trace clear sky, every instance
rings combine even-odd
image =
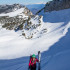
[[[44,3],[52,0],[0,0],[0,4],[11,4],[16,3],[25,4],[29,4],[40,3]]]

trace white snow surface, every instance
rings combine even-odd
[[[42,34],[38,34],[39,36],[39,38],[37,38],[29,39],[29,40],[24,38],[21,36],[19,36],[19,32],[16,32],[3,29],[0,29],[0,59],[12,59],[21,57],[26,56],[31,56],[29,55],[35,53],[36,55],[39,50],[42,52],[47,51],[51,46],[57,42],[63,37],[67,34],[68,30],[70,27],[70,23],[69,21],[66,25],[64,22],[55,23],[45,22],[42,21],[42,28],[41,26],[40,31],[46,28],[47,28],[47,33]],[[13,14],[9,16],[14,16],[14,14]],[[66,16],[69,15],[70,15],[70,14],[66,14]],[[61,11],[57,12],[60,13],[60,12]],[[63,14],[60,15],[63,16]],[[49,13],[52,14],[54,13]],[[21,8],[20,10],[22,10]],[[56,11],[55,12],[56,14]],[[68,21],[68,18],[67,19]]]
[[[21,15],[24,10],[24,8],[21,8],[17,10],[16,11],[5,14],[0,14],[0,16],[6,16],[13,17],[19,15]],[[24,13],[23,16],[24,17],[25,17]]]

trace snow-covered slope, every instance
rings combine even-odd
[[[67,23],[67,24],[63,22],[53,23],[55,24],[51,23],[46,22],[48,23],[44,23],[42,19],[41,20],[41,26],[37,27],[34,29],[31,28],[30,30],[24,30],[24,32],[26,35],[26,37],[30,37],[28,36],[33,35],[32,39],[28,40],[23,37],[22,39],[22,36],[19,36],[21,32],[21,31],[16,32],[16,33],[12,31],[4,30],[6,29],[1,29],[0,32],[1,39],[0,40],[1,43],[0,44],[2,48],[7,48],[5,49],[0,49],[1,54],[0,52],[0,57],[1,59],[5,58],[3,59],[7,58],[5,59],[9,58],[7,59],[12,58],[16,58],[24,56],[28,56],[33,53],[37,54],[37,51],[41,50],[40,51],[42,52],[47,50],[54,44],[60,40],[60,38],[61,38],[66,35],[67,31],[68,33],[68,28],[70,28],[70,22]],[[38,21],[38,17],[37,15],[35,20],[35,18],[33,18],[30,20],[32,23],[33,24],[39,24]],[[52,15],[55,13],[52,12],[49,14]],[[68,12],[70,11],[67,10],[63,11],[63,12],[67,11]],[[3,42],[4,38],[6,41]],[[66,15],[66,16],[70,14],[69,13],[67,14]],[[8,51],[10,53],[5,53]],[[62,16],[64,16],[63,14],[61,13]],[[66,18],[68,20],[70,18]],[[59,14],[60,12],[61,11],[58,12]],[[47,18],[47,17],[43,16],[46,18]],[[63,21],[65,18],[65,17],[64,17]],[[15,33],[16,36],[14,36]],[[17,52],[16,50],[17,47]],[[47,16],[47,14],[45,15]],[[12,32],[12,35],[11,33]],[[55,14],[56,12],[57,13],[56,11]]]
[[[46,22],[57,23],[60,22],[69,22],[70,18],[69,19],[70,15],[69,17],[70,13],[70,11],[69,13],[70,9],[65,9],[63,10],[58,11],[46,12],[45,13],[42,11],[38,14],[44,16],[43,18],[44,22]]]
[[[24,7],[23,5],[19,4],[14,4],[10,5],[4,4],[6,5],[0,5],[0,14],[3,13],[7,13],[12,12]]]
[[[21,8],[17,10],[16,11],[5,14],[0,14],[0,16],[7,16],[12,17],[16,16],[24,11],[24,8]],[[23,15],[24,17],[26,16],[24,15]]]
[[[22,36],[20,36],[21,31],[15,32],[12,30],[11,31],[1,27],[1,24],[0,27],[0,60],[1,58],[0,63],[0,69],[3,70],[27,70],[28,68],[29,57],[24,57],[26,56],[30,56],[28,55],[35,53],[36,55],[38,51],[41,51],[42,55],[41,60],[41,69],[44,70],[70,70],[70,59],[69,61],[70,57],[70,17],[69,19],[70,15],[70,9],[65,9],[67,10],[58,11],[54,11],[50,13],[45,13],[41,12],[41,16],[42,14],[44,19],[41,18],[41,26],[37,27],[39,28],[33,29],[32,29],[28,31],[25,30],[25,31],[27,35],[30,34],[30,33],[35,31],[36,34],[33,35],[33,38],[29,39],[26,39]],[[39,24],[37,18],[40,16],[35,16],[36,18],[37,19],[33,18],[32,17],[30,21],[32,21],[34,25],[35,24]],[[14,60],[6,60],[7,59],[12,59]],[[17,58],[17,59],[13,59],[15,58]],[[5,59],[5,60],[1,60],[4,59]],[[44,20],[44,22],[42,21]],[[46,30],[47,28],[47,32]],[[23,58],[20,58],[21,57]]]

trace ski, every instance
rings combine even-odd
[[[41,54],[39,50],[38,53],[38,60],[39,58],[38,70],[41,70],[40,64],[41,62]]]

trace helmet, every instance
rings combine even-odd
[[[34,58],[36,58],[36,55],[34,54],[31,56]]]

